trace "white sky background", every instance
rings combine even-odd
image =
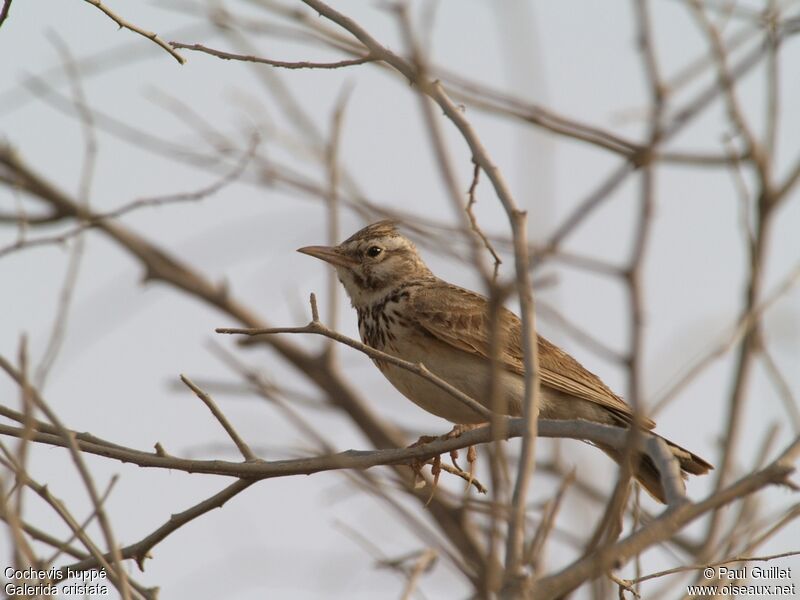
[[[311,156],[301,160],[277,147],[273,139],[293,134],[284,115],[264,92],[252,67],[186,51],[184,67],[147,41],[117,27],[93,6],[78,2],[31,3],[17,0],[0,34],[0,135],[40,172],[74,194],[84,156],[80,123],[25,91],[25,76],[36,75],[68,97],[57,47],[47,39],[57,34],[78,58],[105,56],[124,48],[132,60],[83,80],[89,104],[131,125],[205,152],[212,150],[154,98],[172,96],[236,138],[244,152],[248,128],[263,123],[261,150],[324,183],[324,170]],[[69,427],[144,450],[160,442],[173,454],[237,459],[223,431],[190,391],[174,387],[179,372],[201,381],[234,379],[208,349],[209,340],[236,347],[212,332],[235,322],[161,284],[142,286],[140,267],[99,233],[89,233],[66,340],[43,394]],[[336,527],[340,521],[361,532],[392,558],[421,545],[380,503],[354,493],[342,475],[322,475],[265,481],[159,543],[139,582],[161,586],[164,598],[289,598],[398,596],[403,583],[390,572],[373,568],[374,559]],[[520,95],[570,117],[642,140],[647,97],[629,2],[493,2],[440,2],[432,32],[432,59],[439,65]],[[743,296],[744,256],[737,193],[729,171],[670,166],[657,169],[656,216],[646,264],[645,401],[652,401],[696,359],[715,346],[739,312]],[[309,318],[307,295],[315,290],[326,314],[327,269],[294,249],[326,241],[325,212],[319,202],[284,191],[237,183],[200,202],[141,210],[121,218],[124,224],[216,280],[228,280],[235,295],[273,325],[300,325]],[[370,65],[335,71],[282,71],[278,73],[324,132],[343,84],[352,85],[340,152],[342,163],[371,201],[455,223],[422,122],[417,97],[405,82]],[[543,239],[622,161],[608,153],[469,110],[467,114],[530,216],[533,239]],[[47,342],[68,257],[63,247],[24,250],[0,259],[0,353],[15,358],[20,335],[27,332],[35,365]],[[88,457],[100,488],[116,473],[121,476],[107,505],[121,544],[139,540],[170,517],[231,483],[219,478],[140,469]],[[90,200],[96,210],[107,211],[137,198],[200,189],[220,175],[143,151],[100,129],[98,162]],[[733,362],[729,354],[692,383],[658,416],[658,431],[715,463]],[[569,268],[551,269],[559,282],[540,297],[616,349],[625,350],[628,318],[624,290],[618,282]],[[639,188],[633,176],[567,240],[569,250],[623,264],[628,260]],[[363,356],[342,347],[340,364],[376,411],[417,435],[444,432],[450,426],[404,400]],[[274,409],[251,397],[219,393],[214,397],[244,437],[266,458],[287,458],[287,446],[302,455],[305,445]],[[769,426],[778,423],[775,450],[796,434],[774,389],[758,365],[747,398],[739,466],[750,469]],[[652,2],[659,61],[666,77],[706,50],[706,43],[682,2],[659,0]],[[766,320],[766,339],[795,396],[800,392],[800,292],[796,288],[773,306]],[[781,175],[799,158],[800,43],[789,38],[782,52],[782,105],[777,171]],[[130,21],[172,39],[230,49],[197,18],[151,4],[108,2]],[[800,258],[800,207],[796,188],[774,221],[765,291],[782,281]],[[30,471],[81,516],[90,506],[64,451],[45,447],[34,454]],[[671,142],[667,148],[719,153],[729,127],[719,102]],[[376,3],[334,2],[385,44],[402,51],[396,21]],[[565,335],[556,324],[540,318],[540,329],[623,393],[626,374]],[[603,489],[614,485],[615,467],[600,453],[576,443],[564,443],[562,456]],[[336,413],[304,413],[341,449],[365,447],[365,441]],[[765,74],[758,68],[738,86],[754,130],[763,131]],[[335,60],[340,56],[278,39],[264,39],[261,55],[280,60]],[[443,256],[420,239],[423,253],[437,275],[473,288],[478,280],[463,264]],[[428,598],[462,596],[467,590],[443,560],[421,585]],[[507,233],[507,220],[484,177],[479,188],[478,215],[487,232]],[[267,350],[239,354],[275,380],[307,390],[293,371]],[[443,122],[463,190],[470,184],[471,166],[463,141]],[[572,500],[562,510],[560,528],[581,533],[596,519]],[[797,549],[796,526],[762,547],[763,554]],[[54,516],[30,497],[29,516],[43,528],[62,531]],[[355,316],[340,291],[339,330],[357,337]],[[670,557],[657,549],[647,554],[645,571],[672,566]],[[789,492],[775,489],[759,496],[773,510],[789,502]],[[534,502],[551,494],[553,481],[540,473],[531,494]],[[689,496],[699,499],[711,490],[712,476],[690,481]],[[342,212],[342,239],[364,224],[355,214]],[[549,567],[561,568],[571,556],[554,543]],[[13,405],[19,392],[5,379],[0,379],[3,402]],[[265,17],[258,7],[231,1],[229,10]],[[17,239],[14,227],[0,227],[0,249]],[[0,208],[10,212],[19,200],[3,189]],[[11,564],[8,543],[0,546],[0,565]],[[31,238],[57,229],[33,229]],[[743,26],[734,18],[727,32]]]

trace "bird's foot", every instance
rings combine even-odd
[[[484,426],[487,423],[478,423],[474,424],[455,424],[452,430],[443,436],[442,435],[442,439],[451,439],[456,438],[462,435],[462,434]]]
[[[425,486],[425,480],[422,474],[423,467],[428,463],[432,463],[432,472],[434,475],[434,487],[438,479],[438,473],[441,468],[437,468],[437,459],[438,465],[442,464],[439,456],[432,459],[423,460],[419,459],[412,459],[409,464],[414,474],[413,485],[415,489],[420,488]],[[420,437],[417,441],[407,447],[413,448],[438,440],[439,436],[429,436],[425,435]]]
[[[430,496],[426,502],[426,507],[431,501],[435,493],[441,471],[443,470],[460,477],[467,482],[467,489],[474,485],[479,492],[486,493],[486,488],[474,478],[475,465],[477,458],[477,452],[474,446],[470,446],[467,450],[468,471],[464,471],[458,464],[457,460],[459,456],[458,449],[448,452],[453,466],[443,465],[439,455],[427,460],[413,459],[410,465],[414,473],[414,486],[417,488],[425,486],[425,481],[422,475],[422,468],[427,464],[431,464],[431,473],[433,477]],[[422,436],[408,447],[415,447],[439,440],[454,439],[466,432],[481,426],[483,424],[458,424],[449,432],[441,436]]]
[[[457,462],[459,454],[457,449],[450,452],[451,461],[454,467],[459,471],[466,474],[467,490],[473,484],[474,478],[475,464],[477,460],[477,452],[474,446],[468,446],[467,451],[468,472],[463,471]],[[451,431],[444,435],[441,439],[451,439],[456,438],[467,432],[483,426],[485,424],[456,424]]]

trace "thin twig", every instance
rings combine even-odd
[[[795,433],[800,432],[800,411],[798,408],[798,404],[792,392],[790,385],[778,366],[771,353],[765,346],[760,349],[759,356],[766,369],[767,374],[775,387],[778,395],[782,402],[793,429]]]
[[[463,210],[462,197],[462,187],[458,181],[453,160],[443,133],[440,114],[434,110],[434,104],[430,96],[430,90],[426,87],[429,82],[429,67],[427,57],[422,51],[413,31],[407,9],[407,5],[397,3],[394,8],[397,15],[405,43],[408,48],[415,75],[412,81],[416,90],[422,115],[432,148],[436,157],[441,177],[451,205],[460,223],[461,228],[469,244],[472,265],[482,278],[485,284],[489,284],[489,276],[479,251],[477,241],[470,231],[471,224],[467,213]]]
[[[349,59],[330,63],[302,61],[293,62],[287,61],[281,61],[254,56],[231,53],[207,47],[200,44],[188,44],[173,41],[169,43],[172,48],[196,51],[211,55],[224,60],[231,60],[263,64],[281,68],[292,69],[334,69],[359,65],[371,62],[375,59],[369,55],[354,59]]]
[[[471,227],[475,234],[480,238],[488,252],[490,253],[494,261],[493,279],[496,281],[502,261],[488,238],[479,226],[473,211],[473,208],[477,201],[476,194],[481,168],[476,162],[473,169],[473,178],[468,191],[468,201],[465,209],[468,216]]]
[[[704,31],[708,39],[717,69],[718,79],[727,110],[729,119],[743,138],[746,145],[749,158],[755,168],[763,187],[767,189],[770,185],[770,176],[767,158],[763,148],[754,135],[746,119],[735,91],[735,79],[728,65],[727,52],[718,29],[711,21],[705,13],[705,9],[700,0],[689,0],[689,4],[697,21]]]
[[[142,209],[186,202],[197,202],[215,194],[239,179],[246,169],[253,157],[260,140],[258,135],[253,135],[249,146],[231,170],[212,183],[196,190],[136,199],[105,212],[96,212],[82,220],[79,225],[62,233],[34,238],[21,239],[0,249],[0,257],[22,250],[38,247],[62,245],[71,239],[79,236],[86,231],[97,227],[103,223]],[[63,214],[57,218],[63,218]]]
[[[59,543],[54,553],[42,563],[48,565],[53,564],[57,558],[69,548],[71,543],[78,536],[73,532],[69,538]],[[104,506],[119,478],[118,475],[113,475],[107,486],[100,498],[100,506]],[[91,522],[96,518],[97,513],[94,509],[80,525],[80,530],[85,531]]]
[[[657,413],[714,361],[723,356],[737,344],[756,324],[773,304],[800,282],[800,263],[789,272],[788,276],[775,287],[764,300],[743,315],[727,335],[712,349],[688,369],[686,373],[677,380],[651,404],[653,414]]]
[[[557,516],[568,488],[575,480],[575,469],[573,469],[562,479],[554,496],[547,504],[543,512],[542,519],[531,541],[525,554],[525,564],[531,565],[536,571],[540,565],[545,545],[555,524]]]
[[[186,59],[173,49],[168,43],[163,40],[155,33],[143,29],[127,21],[112,11],[98,0],[84,0],[99,9],[116,23],[122,29],[127,29],[148,39],[160,46],[181,64],[185,63]]]
[[[249,446],[240,436],[217,406],[211,397],[198,387],[185,375],[181,374],[180,377],[181,381],[195,393],[203,402],[211,412],[235,444],[246,461],[250,461],[257,460],[257,457],[252,451]]]

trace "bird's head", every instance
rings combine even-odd
[[[324,260],[336,268],[338,277],[355,307],[368,306],[384,297],[402,283],[434,277],[421,259],[415,246],[411,241],[399,233],[394,221],[381,221],[365,227],[337,246],[309,246],[298,249],[299,252]]]

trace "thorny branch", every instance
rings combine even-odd
[[[155,33],[145,30],[126,20],[121,17],[98,0],[84,0],[101,10],[107,16],[117,24],[120,29],[127,29],[144,37],[152,41],[161,47],[166,51],[182,65],[187,61],[167,43],[163,40]]]
[[[334,69],[365,64],[374,60],[371,56],[328,63],[301,61],[293,62],[281,61],[254,56],[231,53],[207,47],[201,44],[188,44],[173,41],[169,43],[173,48],[180,49],[186,49],[204,53],[225,60],[230,60],[263,64],[275,67],[290,69]]]

